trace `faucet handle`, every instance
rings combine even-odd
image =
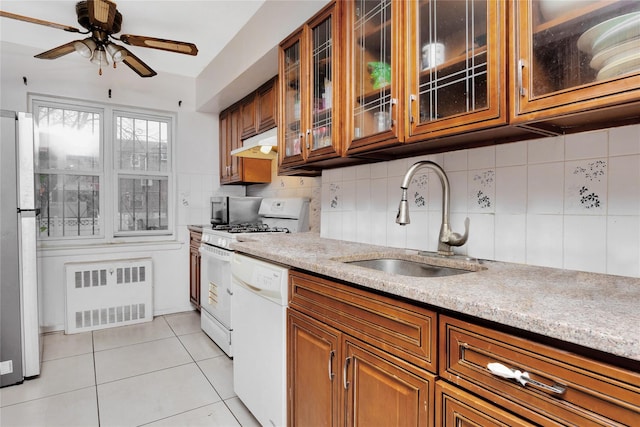
[[[465,231],[463,236],[458,233],[452,232],[448,235],[447,244],[451,246],[461,246],[465,244],[468,238],[469,230],[470,219],[467,217],[464,222],[465,226]]]

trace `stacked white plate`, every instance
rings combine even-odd
[[[598,71],[596,79],[600,80],[612,78],[624,74],[640,71],[640,12],[634,12],[610,19],[595,26],[585,32],[578,40],[577,45],[580,50],[593,56],[589,66]]]

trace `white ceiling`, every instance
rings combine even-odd
[[[199,50],[198,56],[192,56],[133,46],[125,46],[149,66],[159,73],[169,73],[196,78],[205,68],[258,10],[265,0],[201,0],[187,1],[165,0],[117,0],[117,7],[123,18],[122,26],[120,34],[132,34],[195,43]],[[0,41],[33,47],[45,51],[73,40],[84,38],[84,35],[66,32],[58,29],[0,17]],[[0,10],[75,27],[84,30],[78,23],[75,12],[76,0],[0,0]],[[54,61],[77,61],[77,54],[72,53]]]

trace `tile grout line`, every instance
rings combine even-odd
[[[222,397],[214,385],[209,379],[193,356],[189,352],[180,338],[180,336],[176,334],[176,336],[183,347],[187,352],[199,370],[206,380],[211,386],[220,399],[220,400],[238,423],[242,427],[242,425],[240,421],[225,399]],[[211,357],[213,358],[202,359],[207,360],[212,359],[218,357],[227,357],[223,354],[222,355]],[[190,335],[188,334],[182,334],[185,335]],[[171,327],[168,321],[169,326]],[[198,333],[194,332],[193,334]],[[228,398],[232,399],[233,397]]]
[[[100,416],[100,409],[99,400],[98,387],[97,374],[95,354],[95,350],[94,331],[91,332],[92,355],[94,371],[94,376],[96,403],[97,418],[98,422],[98,427],[100,427],[101,423]]]

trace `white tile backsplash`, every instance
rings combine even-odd
[[[324,171],[322,179],[321,236],[367,243],[435,251],[441,220],[442,193],[438,177],[428,169],[418,170],[408,190],[411,224],[404,227],[395,224],[395,215],[401,194],[400,185],[405,171],[416,161],[428,159],[440,164],[447,172],[451,189],[451,224],[454,231],[463,233],[465,217],[471,218],[469,242],[455,251],[475,257],[528,264],[640,277],[640,125],[623,127],[472,149]]]
[[[522,214],[526,213],[527,207],[527,166],[510,166],[496,168],[495,191],[495,212],[498,214]]]
[[[444,164],[439,164],[447,173],[455,171],[466,171],[468,168],[467,158],[468,150],[460,150],[458,151],[448,152],[444,154]]]
[[[640,155],[627,155],[629,156],[609,157],[608,180],[608,209],[607,213],[610,215],[636,215],[640,214]]]
[[[627,276],[640,277],[640,244],[634,236],[640,236],[640,223],[637,216],[621,216],[611,215],[607,217],[607,265],[606,269],[608,273]]]
[[[528,164],[556,162],[564,161],[565,144],[564,143],[564,136],[559,136],[557,137],[551,137],[531,140],[527,141],[527,158]]]
[[[564,214],[602,215],[606,212],[607,206],[607,158],[595,159],[575,161],[569,161],[565,163],[565,192],[564,197],[565,201],[564,210]]]
[[[543,215],[529,214],[527,216],[526,233],[525,237],[526,241],[526,263],[535,265],[559,268],[563,267],[563,215]]]
[[[501,167],[521,165],[527,165],[527,142],[525,141],[500,145],[496,146],[496,167]]]
[[[526,263],[526,239],[521,237],[526,235],[526,214],[495,214],[495,230],[499,230],[495,235],[495,248],[495,259],[499,261],[518,263]]]
[[[609,129],[608,147],[609,151],[608,152],[609,156],[620,156],[634,154],[640,154],[640,126],[627,126]]]
[[[607,142],[608,138],[608,130],[599,130],[601,131],[588,132],[566,135],[565,138],[565,160],[572,160],[605,157],[608,155],[608,146]]]
[[[475,150],[473,155],[468,157],[468,169],[472,170],[475,169],[482,169],[495,168],[496,162],[496,146],[489,146],[487,147],[482,147]]]
[[[602,273],[606,273],[606,235],[607,225],[606,216],[564,215],[564,249],[564,267],[568,269]]]
[[[528,165],[527,208],[527,213],[542,214],[560,214],[563,212],[564,196],[564,163],[558,162],[553,163],[535,164]]]

